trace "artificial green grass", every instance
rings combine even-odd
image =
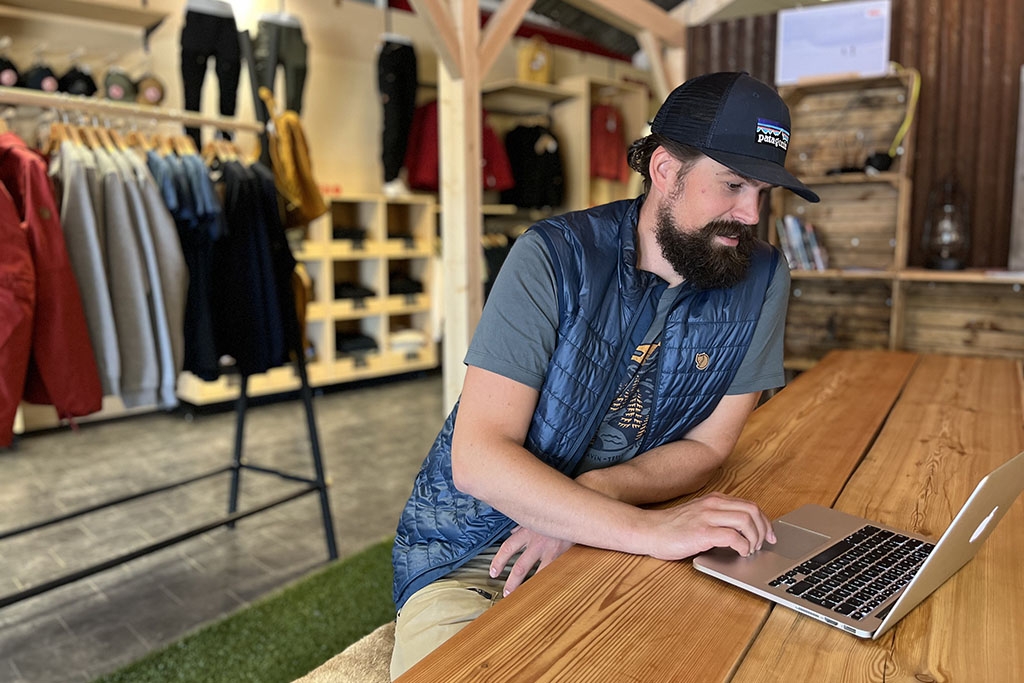
[[[244,610],[203,628],[179,641],[97,681],[101,683],[247,682],[264,683],[289,682],[304,675],[377,627],[393,619],[391,549],[392,541],[387,539],[349,558],[339,561]]]

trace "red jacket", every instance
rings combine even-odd
[[[591,163],[590,174],[591,178],[603,178],[624,183],[629,180],[630,170],[627,161],[627,151],[628,143],[625,137],[624,121],[619,110],[612,105],[599,104],[592,107],[591,114],[591,124],[590,157]]]
[[[0,252],[0,413],[0,446],[10,444],[13,418],[20,398],[35,403],[54,405],[60,418],[82,416],[98,411],[102,404],[102,391],[77,284],[68,257],[53,191],[44,160],[13,133],[0,134],[0,183],[6,190],[0,197],[0,238],[4,247]]]
[[[437,101],[432,101],[416,108],[411,126],[404,164],[407,170],[408,185],[411,189],[438,192],[440,183],[439,158],[439,114]],[[481,134],[481,159],[482,187],[485,191],[503,191],[514,187],[514,182],[511,167],[504,145],[493,129],[486,122],[486,112],[481,112],[484,119]]]

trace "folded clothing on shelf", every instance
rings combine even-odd
[[[366,235],[366,230],[360,227],[352,226],[337,225],[332,227],[332,238],[336,240],[348,240],[361,241],[365,239]]]
[[[389,277],[389,291],[392,295],[401,294],[417,294],[423,292],[423,283],[419,281],[404,275],[392,273]]]
[[[374,351],[378,349],[378,345],[375,339],[367,335],[360,333],[344,333],[338,332],[336,336],[335,344],[337,352],[341,354],[350,354],[360,352]]]
[[[392,350],[407,352],[417,351],[425,347],[428,342],[428,336],[424,331],[415,329],[404,329],[402,330],[392,331],[390,335],[390,345]]]
[[[361,284],[349,282],[337,282],[334,286],[334,299],[361,299],[376,296],[375,291]]]

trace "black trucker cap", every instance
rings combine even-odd
[[[709,157],[743,176],[787,188],[810,202],[819,202],[819,197],[784,168],[790,137],[790,114],[787,106],[773,88],[743,72],[721,72],[694,77],[673,90],[658,111],[651,125],[651,131],[676,142],[698,149]]]

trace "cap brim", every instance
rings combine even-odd
[[[738,154],[708,149],[701,149],[703,153],[712,159],[728,167],[741,175],[788,189],[807,201],[815,203],[820,201],[818,195],[811,190],[783,167],[773,162]]]

